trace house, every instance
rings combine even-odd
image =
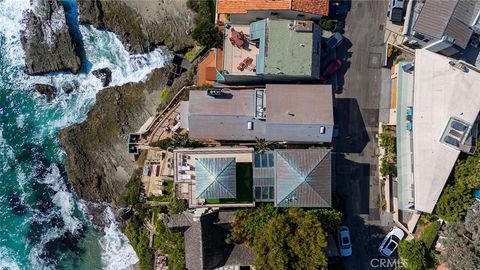
[[[253,149],[245,147],[216,147],[214,148],[179,149],[174,150],[174,177],[177,193],[177,197],[183,198],[188,200],[190,208],[220,205],[223,207],[252,207],[255,205],[252,197],[252,167]]]
[[[480,2],[476,1],[462,0],[443,1],[437,0],[426,0],[413,26],[413,39],[424,48],[433,52],[437,52],[447,56],[453,55],[466,48],[474,31],[479,30]]]
[[[331,186],[331,152],[326,149],[278,149],[262,153],[255,153],[254,160],[253,179],[254,197],[255,201],[270,202],[274,202],[275,207],[321,207],[323,208],[332,206]]]
[[[182,114],[182,127],[189,130],[189,138],[196,140],[205,140],[212,139],[222,141],[255,141],[260,138],[270,141],[277,141],[295,143],[331,143],[334,123],[333,118],[333,102],[331,85],[277,85],[269,84],[264,88],[241,90],[233,90],[225,89],[213,95],[211,91],[191,91],[189,99]]]
[[[245,269],[252,265],[255,255],[252,250],[247,247],[243,244],[227,244],[226,241],[227,236],[230,232],[229,224],[233,221],[233,211],[217,211],[209,212],[204,209],[196,209],[193,213],[189,211],[178,214],[170,215],[166,221],[166,226],[173,230],[182,232],[184,236],[186,269],[191,270],[218,269],[230,269],[234,270]]]
[[[249,23],[225,23],[223,51],[217,50],[217,83],[229,85],[239,84],[244,85],[261,84],[271,82],[289,82],[314,81],[320,79],[321,38],[322,31],[319,25],[313,21],[297,20],[279,20],[269,18]]]
[[[407,66],[412,67],[411,63],[405,62],[399,63],[402,67],[398,69],[397,128],[397,145],[398,183],[394,194],[398,193],[398,209],[415,213],[420,212],[432,213],[460,153],[472,154],[476,149],[477,119],[480,109],[480,93],[476,86],[480,80],[480,71],[475,67],[461,61],[455,61],[425,49],[415,50],[415,60],[413,68],[403,68]]]
[[[190,208],[212,207],[223,208],[253,207],[256,202],[273,202],[276,207],[331,207],[331,152],[327,149],[279,149],[262,153],[254,153],[252,148],[240,147],[217,147],[213,148],[179,149],[174,151],[175,168],[179,168],[175,176],[175,183],[177,187],[177,197],[188,199]]]
[[[329,11],[329,0],[217,0],[217,15],[228,15],[231,22],[242,22],[246,23],[261,19],[270,18],[298,19],[303,20],[318,20],[323,16],[327,16]]]

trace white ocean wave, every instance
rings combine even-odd
[[[100,239],[100,244],[102,248],[102,257],[103,269],[108,270],[128,270],[133,269],[133,265],[139,261],[138,257],[132,247],[129,243],[128,238],[124,234],[120,232],[116,224],[114,216],[112,211],[108,206],[104,213],[105,217],[109,220],[110,224],[109,226],[104,228],[105,235]]]
[[[5,247],[0,247],[0,270],[19,270],[21,269],[17,262],[16,262],[14,253],[10,250]]]

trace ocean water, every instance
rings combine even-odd
[[[114,34],[85,26],[79,26],[75,0],[65,1],[68,19],[77,40],[83,44],[83,65],[81,74],[58,73],[41,76],[28,76],[23,73],[24,56],[19,37],[25,10],[30,9],[30,0],[0,0],[0,269],[131,269],[138,259],[127,239],[118,229],[111,210],[107,208],[104,214],[111,224],[103,229],[96,229],[92,226],[86,213],[84,203],[76,197],[69,185],[65,169],[65,155],[59,143],[59,132],[61,128],[84,120],[89,109],[95,103],[95,95],[101,88],[101,82],[89,72],[98,68],[109,67],[112,71],[112,85],[121,85],[125,83],[143,80],[148,73],[155,68],[164,66],[171,58],[168,52],[158,49],[145,55],[132,55],[125,51],[121,43]],[[49,103],[33,90],[34,83],[47,83],[55,85],[59,89],[68,85],[76,88],[70,95],[58,90],[56,99]]]

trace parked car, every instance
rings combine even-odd
[[[338,239],[340,250],[340,254],[342,257],[346,257],[351,255],[352,253],[352,248],[350,235],[348,227],[344,226],[341,226],[338,231]]]
[[[340,45],[343,40],[343,36],[339,32],[335,32],[330,38],[329,37],[326,43],[329,48],[334,49],[339,45]]]
[[[389,2],[387,16],[391,22],[400,22],[403,20],[404,0],[390,0]]]
[[[404,237],[405,235],[403,231],[399,228],[395,226],[394,226],[390,232],[386,235],[380,246],[378,250],[382,255],[386,257],[390,257],[398,247],[399,243]]]
[[[334,1],[330,1],[329,14],[335,15],[340,14],[347,13],[349,10],[349,5],[347,1],[341,1],[338,0]]]
[[[340,69],[343,63],[342,60],[337,58],[331,62],[323,72],[321,78],[320,76],[320,81],[323,82],[325,82],[334,74]]]

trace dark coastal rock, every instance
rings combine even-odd
[[[191,33],[195,24],[195,13],[187,8],[186,4],[187,0],[159,0],[141,1],[119,0],[115,1],[105,0],[79,0],[78,5],[81,24],[90,24],[97,28],[106,29],[115,33],[122,42],[127,50],[137,53],[150,51],[159,45],[165,45],[169,48],[175,51],[179,51],[194,45],[193,41],[189,34]]]
[[[39,93],[46,96],[48,102],[52,101],[55,97],[55,92],[56,90],[54,86],[46,84],[35,84],[34,89]]]
[[[107,87],[110,83],[112,79],[112,73],[110,69],[108,68],[102,68],[100,69],[94,70],[92,73],[94,76],[101,80],[102,84],[103,87]]]
[[[74,81],[65,82],[61,85],[61,89],[62,89],[64,93],[69,94],[78,88],[80,84],[79,83],[77,80],[72,80]]]
[[[168,76],[168,69],[156,69],[149,76],[145,82],[135,83],[129,83],[122,86],[109,87],[102,90],[97,94],[96,103],[89,112],[86,121],[63,129],[60,135],[61,142],[67,154],[66,163],[68,178],[79,197],[94,202],[106,202],[118,207],[124,205],[123,196],[125,186],[137,165],[125,150],[127,133],[136,132],[148,118],[154,114],[161,105],[159,97],[162,87],[166,81]],[[190,84],[192,79],[190,73],[185,73],[176,80],[171,88],[173,93],[184,85]]]
[[[69,32],[69,29],[66,23],[65,12],[63,6],[56,0],[35,0],[33,10],[29,10],[26,15],[26,29],[21,32],[21,41],[25,54],[25,73],[32,75],[36,75],[54,71],[69,71],[73,73],[77,73],[81,66],[81,60],[77,55],[75,49],[75,45]]]

